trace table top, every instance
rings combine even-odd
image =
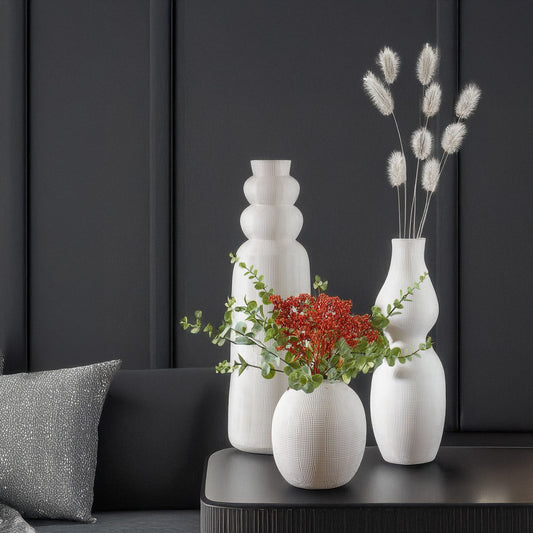
[[[356,507],[372,505],[398,505],[403,506],[418,505],[533,505],[533,447],[482,447],[448,446],[440,449],[435,461],[426,465],[405,466],[389,464],[382,459],[377,447],[367,447],[361,466],[352,481],[343,487],[330,490],[304,490],[290,486],[278,472],[272,456],[245,453],[232,448],[221,450],[211,455],[207,463],[201,497],[204,504],[231,507],[339,507]]]

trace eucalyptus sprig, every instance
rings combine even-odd
[[[400,297],[387,306],[386,315],[375,305],[370,316],[347,315],[346,319],[357,320],[371,328],[355,340],[351,337],[351,344],[334,330],[329,330],[330,334],[337,333],[337,339],[326,353],[315,353],[313,343],[306,337],[309,333],[286,325],[282,317],[283,313],[292,312],[293,299],[303,308],[302,314],[316,314],[320,320],[319,306],[325,303],[352,303],[326,296],[328,283],[316,275],[313,286],[317,296],[303,294],[298,297],[290,297],[284,300],[274,294],[273,288],[267,287],[263,277],[253,265],[249,266],[230,253],[231,262],[238,264],[257,292],[258,300],[246,298],[240,304],[232,297],[227,299],[222,322],[218,327],[203,322],[203,313],[197,310],[192,321],[185,317],[179,322],[183,329],[194,334],[204,332],[216,346],[223,346],[226,341],[236,345],[259,347],[262,361],[260,366],[249,362],[239,353],[233,362],[225,360],[216,365],[216,371],[221,374],[234,373],[240,375],[249,367],[259,369],[264,379],[271,379],[278,373],[286,373],[290,388],[308,393],[313,391],[326,379],[331,381],[342,380],[347,384],[361,372],[365,374],[374,370],[385,361],[392,367],[396,362],[403,364],[433,345],[430,338],[412,353],[402,354],[400,347],[391,348],[384,332],[390,317],[398,314],[427,276],[426,272],[406,291],[400,291]],[[238,313],[243,319],[235,322],[234,317]]]

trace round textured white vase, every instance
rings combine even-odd
[[[370,405],[372,424],[376,441],[384,460],[391,463],[408,465],[425,463],[433,461],[438,451],[442,437],[446,406],[445,377],[443,368],[434,348],[420,352],[421,358],[413,357],[412,361],[390,367],[385,363],[376,369],[372,378]],[[437,297],[429,275],[415,292],[410,303],[406,301],[400,315],[392,316],[385,333],[392,347],[400,347],[405,355],[416,351],[420,343],[424,343],[427,335],[436,322],[439,310]],[[391,263],[387,278],[376,300],[376,305],[385,310],[388,304],[400,297],[400,291],[412,286],[427,269],[424,259],[425,239],[393,239]]]
[[[303,217],[298,208],[293,205],[299,195],[299,183],[289,175],[291,162],[283,160],[258,160],[251,162],[253,174],[244,184],[244,193],[251,205],[245,209],[241,216],[241,226],[248,240],[238,249],[237,256],[249,266],[253,266],[265,279],[265,283],[283,297],[310,292],[310,271],[308,255],[304,247],[295,240],[303,226]],[[287,389],[288,383],[286,375],[278,372],[272,380],[265,380],[257,369],[249,368],[242,375],[232,374],[230,384],[228,415],[228,436],[232,446],[246,452],[272,454],[271,431],[272,415],[280,398]],[[250,300],[258,298],[253,282],[246,277],[244,271],[236,264],[233,271],[232,294],[241,305],[245,296]],[[249,363],[260,366],[262,361],[259,347],[254,346],[231,345],[231,361],[235,360],[240,353]],[[236,314],[234,321],[243,320],[243,315]]]
[[[272,439],[274,460],[283,478],[290,484],[296,487],[306,489],[329,489],[345,485],[353,478],[360,465],[364,453],[366,441],[366,419],[364,409],[358,395],[343,382],[329,382],[325,381],[313,392],[308,394],[290,389],[284,393],[275,410],[272,423]]]

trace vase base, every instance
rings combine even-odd
[[[419,459],[406,459],[388,458],[382,455],[384,461],[390,464],[395,464],[405,466],[412,466],[426,464],[433,462],[435,460],[437,453],[431,457]]]
[[[233,447],[243,452],[248,453],[266,455],[272,455],[273,453],[272,448],[258,447],[250,446],[239,444],[231,443]]]

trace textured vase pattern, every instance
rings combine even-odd
[[[309,394],[291,389],[284,393],[275,410],[272,425],[272,439],[274,460],[281,474],[288,483],[296,487],[306,489],[329,489],[345,485],[353,478],[360,465],[366,445],[366,419],[363,406],[357,394],[348,386],[342,382],[325,382],[313,392]]]
[[[253,175],[244,183],[244,193],[250,204],[241,215],[241,228],[248,239],[237,251],[238,258],[265,276],[265,283],[283,297],[310,292],[310,271],[308,255],[303,246],[296,241],[303,224],[303,215],[294,204],[301,190],[298,183],[290,174],[290,161],[270,160],[251,161]],[[265,380],[257,369],[249,368],[242,375],[233,374],[231,378],[229,398],[228,427],[229,440],[234,447],[246,452],[272,454],[271,431],[272,415],[279,400],[288,387],[287,376],[278,372],[272,380]],[[246,295],[248,299],[258,298],[252,282],[244,276],[244,271],[236,263],[233,274],[232,295],[242,304]],[[255,346],[231,345],[231,361],[241,354],[249,363],[261,366],[260,349]],[[236,315],[235,321],[242,320],[242,316]]]
[[[386,363],[377,368],[372,378],[371,395],[371,420],[377,444],[384,459],[390,463],[403,464],[418,464],[430,462],[436,457],[442,437],[446,407],[444,370],[435,349],[431,348],[421,352],[421,358],[413,357],[412,361],[390,367]],[[406,302],[400,314],[392,317],[385,333],[392,347],[400,347],[404,354],[415,352],[420,343],[424,343],[428,333],[437,321],[439,309],[437,297],[429,275],[411,297],[412,302]],[[400,291],[412,286],[427,269],[424,258],[425,239],[393,239],[391,263],[387,278],[375,301],[384,311],[388,304],[400,297]]]

